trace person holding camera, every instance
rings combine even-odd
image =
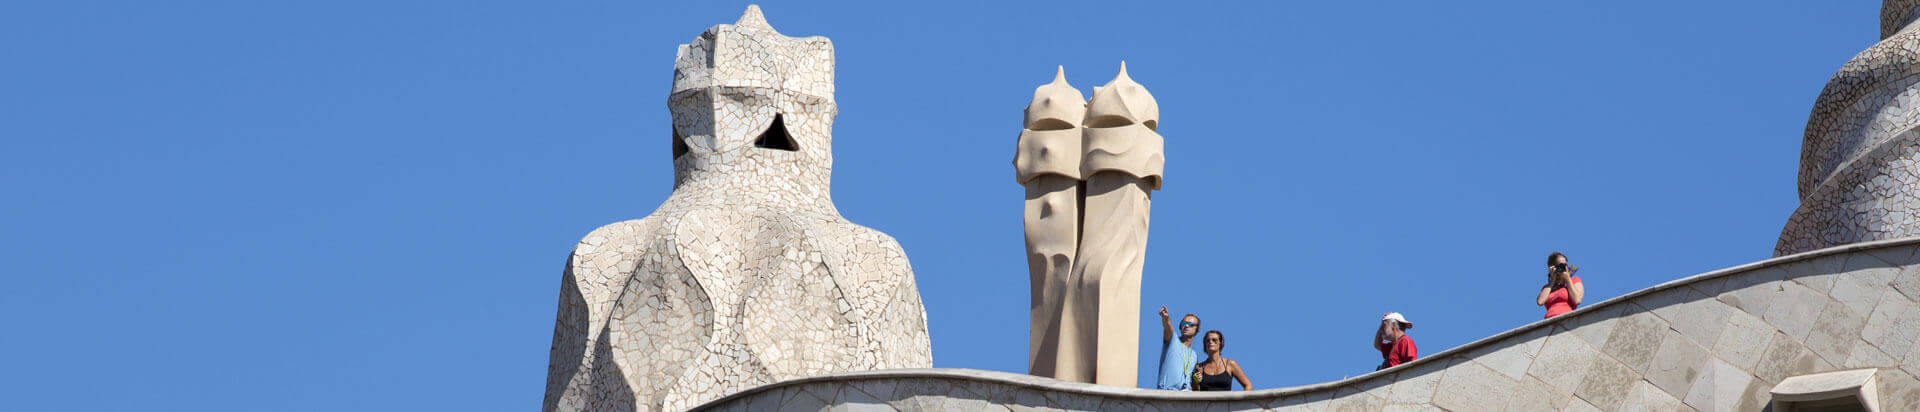
[[[1546,307],[1545,318],[1550,318],[1576,310],[1584,298],[1584,288],[1580,278],[1572,275],[1578,271],[1578,267],[1569,264],[1566,255],[1556,251],[1550,254],[1548,261],[1547,283],[1541,288],[1536,300],[1537,305]]]

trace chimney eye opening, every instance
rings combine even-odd
[[[788,151],[797,151],[797,146],[784,124],[783,115],[777,113],[771,123],[763,133],[753,141],[754,147]]]

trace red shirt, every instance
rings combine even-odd
[[[1549,318],[1570,312],[1577,309],[1577,305],[1572,303],[1569,294],[1570,284],[1581,284],[1581,279],[1576,276],[1571,276],[1568,285],[1554,289],[1549,294],[1545,305],[1547,310],[1544,318]]]
[[[1403,333],[1401,337],[1390,344],[1377,342],[1375,343],[1376,349],[1380,351],[1384,360],[1382,368],[1396,366],[1400,364],[1413,361],[1418,358],[1417,348],[1410,336]]]

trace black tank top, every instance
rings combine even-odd
[[[1195,388],[1196,391],[1230,391],[1233,380],[1229,370],[1224,370],[1221,374],[1214,375],[1201,372],[1201,378]]]

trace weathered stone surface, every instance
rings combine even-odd
[[[1477,411],[1498,410],[1511,396],[1518,383],[1505,375],[1472,361],[1458,362],[1446,370],[1432,402],[1437,406],[1451,410],[1464,411]],[[1551,337],[1547,348],[1554,347]]]
[[[1780,291],[1780,283],[1786,273],[1784,269],[1777,267],[1767,267],[1730,276],[1722,285],[1721,291],[1717,297],[1722,302],[1756,316],[1764,315]]]
[[[1568,401],[1570,395],[1560,391],[1534,377],[1528,376],[1518,379],[1512,399],[1508,401],[1506,410],[1515,411],[1535,411],[1558,410],[1564,408]]]
[[[1637,380],[1632,383],[1632,388],[1617,410],[1626,411],[1691,411],[1691,407],[1685,405],[1681,400],[1670,395],[1664,391],[1643,380]]]
[[[1687,394],[1694,379],[1698,377],[1710,356],[1706,349],[1685,338],[1677,331],[1669,331],[1648,370],[1644,374],[1646,380],[1677,398],[1683,398]]]
[[[1719,359],[1710,359],[1700,375],[1695,379],[1686,395],[1682,398],[1684,403],[1696,409],[1705,411],[1720,410],[1734,410],[1741,402],[1742,396],[1754,379],[1745,372]]]
[[[1879,301],[1881,292],[1885,290],[1898,268],[1873,267],[1861,269],[1846,273],[1836,278],[1829,296],[1843,304],[1857,313],[1864,314],[1871,313],[1875,305]],[[1867,259],[1863,255],[1854,260]]]
[[[1429,404],[1388,404],[1381,412],[1445,412],[1445,410]]]
[[[1823,310],[1828,299],[1825,295],[1796,282],[1781,282],[1781,293],[1762,318],[1775,327],[1796,340],[1804,340],[1812,328],[1815,321]]]
[[[1595,356],[1592,361],[1582,382],[1574,394],[1590,404],[1605,410],[1616,410],[1632,388],[1634,382],[1640,381],[1639,374],[1625,365],[1608,356]]]
[[[1595,348],[1601,348],[1610,335],[1621,308],[1615,307],[1605,307],[1583,314],[1564,324],[1565,329],[1570,330],[1572,334],[1579,337]]]
[[[1395,375],[1395,381],[1388,389],[1386,400],[1391,405],[1426,404],[1430,402],[1443,374],[1443,370],[1451,362],[1429,362],[1399,373]]]
[[[1327,410],[1336,391],[1321,391],[1312,393],[1288,396],[1275,402],[1271,402],[1267,405],[1276,411],[1293,412],[1321,412]]]
[[[1806,350],[1802,344],[1781,332],[1775,332],[1773,337],[1768,340],[1767,346],[1753,370],[1757,378],[1770,383],[1777,383],[1784,378],[1791,375],[1790,371],[1794,370],[1797,359],[1803,352],[1810,356],[1817,356]]]
[[[1047,405],[1052,408],[1070,411],[1097,411],[1104,400],[1098,397],[1078,394],[1050,392],[1044,394],[1048,401]]]
[[[1626,315],[1617,321],[1611,337],[1607,339],[1607,344],[1602,348],[1602,352],[1618,361],[1637,374],[1644,373],[1650,363],[1669,327],[1667,322],[1650,312],[1638,309],[1637,305],[1628,304],[1629,309],[1625,311]]]
[[[1869,316],[1866,325],[1862,331],[1862,338],[1889,354],[1904,356],[1920,337],[1920,308],[1902,294],[1892,290],[1881,291],[1880,299]]]
[[[1564,411],[1571,412],[1600,412],[1602,410],[1577,397],[1572,397],[1569,401]]]
[[[1920,380],[1909,373],[1898,369],[1882,369],[1876,375],[1877,391],[1880,396],[1880,409],[1887,411],[1920,411]]]
[[[1894,288],[1902,293],[1910,300],[1920,301],[1920,265],[1902,267],[1891,284]]]
[[[1383,409],[1385,405],[1385,401],[1380,397],[1360,392],[1357,392],[1353,394],[1344,396],[1337,395],[1329,404],[1328,410],[1332,412],[1353,412],[1376,411]]]
[[[870,384],[866,384],[870,381],[857,381],[841,386],[839,392],[833,397],[833,411],[893,411],[886,399],[882,399],[861,388],[875,388]],[[887,382],[885,393],[891,394],[891,382]]]
[[[1515,379],[1520,379],[1524,377],[1528,368],[1545,342],[1550,328],[1537,328],[1492,345],[1472,350],[1467,353],[1466,357]]]
[[[1895,266],[1893,267],[1905,266],[1912,263],[1917,263],[1914,259],[1916,251],[1920,251],[1920,245],[1904,245],[1867,250],[1866,254],[1871,256],[1888,266]]]
[[[1548,337],[1546,342],[1528,370],[1528,375],[1535,377],[1565,393],[1572,393],[1576,390],[1593,358],[1598,352],[1580,338],[1569,333],[1557,333]]]
[[[1900,363],[1867,342],[1857,340],[1849,353],[1848,361],[1840,366],[1847,368],[1875,368],[1882,367],[1897,368]]]
[[[1651,293],[1636,299],[1635,304],[1652,312],[1663,319],[1671,323],[1678,318],[1683,306],[1693,297],[1689,295],[1698,292],[1689,288],[1679,287]]]
[[[1742,311],[1734,311],[1720,337],[1714,342],[1712,350],[1715,355],[1735,366],[1745,370],[1751,370],[1759,361],[1771,338],[1776,335],[1776,330],[1758,317]]]
[[[1712,345],[1726,324],[1733,308],[1711,297],[1690,289],[1685,289],[1684,302],[1678,305],[1667,306],[1661,310],[1654,310],[1655,314],[1669,321],[1671,328],[1680,332],[1686,337],[1703,346]]]
[[[1851,310],[1847,306],[1836,301],[1830,301],[1823,311],[1805,342],[1806,346],[1832,365],[1844,364],[1855,341],[1860,339],[1866,321],[1865,317]]]

